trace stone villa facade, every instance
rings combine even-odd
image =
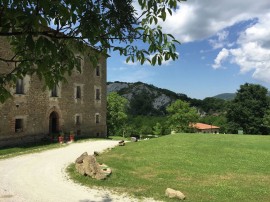
[[[73,130],[77,136],[100,137],[106,137],[107,132],[106,119],[106,55],[99,61],[99,65],[95,68],[83,55],[80,55],[83,59],[81,63],[82,71],[81,73],[75,70],[71,76],[67,77],[68,83],[61,83],[52,90],[43,90],[44,81],[40,81],[35,75],[31,77],[27,76],[17,81],[16,86],[10,88],[13,96],[4,103],[0,105],[0,147],[11,145],[19,145],[27,142],[40,141],[43,137],[51,138],[54,134],[56,137],[60,130],[68,134]],[[11,54],[8,43],[0,38],[0,56]],[[0,74],[10,71],[10,66],[0,62]]]

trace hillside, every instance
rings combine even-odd
[[[236,95],[236,93],[221,93],[223,94],[219,94],[215,96],[212,97],[214,98],[223,99],[224,100],[228,100],[229,101],[234,99]],[[268,91],[267,96],[270,96],[270,92],[269,93]]]
[[[140,82],[132,83],[122,82],[116,81],[118,82],[107,82],[107,93],[116,92],[120,95],[128,99],[129,103],[129,113],[132,115],[162,115],[166,114],[166,107],[176,100],[179,99],[183,101],[189,102],[191,107],[196,107],[198,111],[202,114],[207,114],[212,113],[221,112],[225,110],[225,106],[228,99],[216,97],[210,97],[203,100],[195,99],[191,98],[184,94],[178,93],[165,89],[159,88],[155,86]]]
[[[165,108],[172,102],[178,99],[191,100],[186,95],[182,94],[178,94],[169,90],[156,87],[152,85],[147,84],[140,82],[133,83],[119,82],[107,82],[107,93],[114,92],[118,92],[118,94],[128,99],[130,103],[131,113],[134,114],[146,115],[153,114],[161,114],[165,113]]]
[[[184,101],[189,102],[191,107],[196,107],[198,111],[202,114],[209,113],[213,113],[223,111],[226,101],[222,99],[214,98],[207,98],[203,100],[195,99],[191,98],[184,94],[174,92],[167,89],[163,89],[155,86],[140,82],[133,83],[121,82],[107,82],[107,93],[116,92],[120,95],[128,99],[129,103],[129,114],[134,115],[162,115],[166,114],[166,107],[176,100],[180,99],[180,100]]]
[[[221,93],[223,94],[219,94],[215,96],[212,97],[225,100],[233,100],[235,98],[236,94],[237,93]]]

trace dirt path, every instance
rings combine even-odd
[[[0,163],[0,201],[11,202],[89,202],[100,201],[104,202],[117,201],[137,201],[126,196],[113,194],[108,191],[97,190],[84,187],[74,183],[68,179],[65,173],[65,168],[86,150],[90,155],[95,151],[100,152],[110,147],[114,147],[117,143],[117,141],[107,141],[92,141],[80,143],[75,143],[63,148],[50,150],[40,153],[25,155],[9,159],[1,160]],[[152,201],[150,199],[144,201]]]

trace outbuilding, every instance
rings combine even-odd
[[[210,125],[202,123],[195,123],[193,126],[196,131],[196,132],[201,133],[212,133],[219,134],[219,131],[220,127],[212,125]]]

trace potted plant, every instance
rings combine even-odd
[[[70,131],[70,141],[72,142],[76,139],[74,138],[75,136],[74,131]]]
[[[60,144],[64,143],[64,133],[61,131],[59,135],[58,140]]]

